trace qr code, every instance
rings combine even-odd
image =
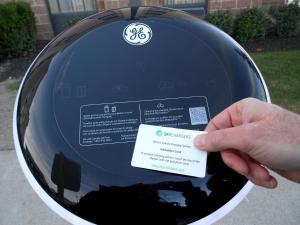
[[[208,120],[205,107],[192,107],[194,108],[189,108],[189,111],[191,123],[192,125],[196,125],[207,124],[208,122]]]

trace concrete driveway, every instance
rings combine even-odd
[[[4,82],[0,82],[0,172],[0,225],[65,225],[69,224],[48,208],[38,197],[30,186],[20,168],[13,146],[11,125],[13,102],[15,97],[16,91],[12,91],[7,87],[16,81],[8,80]],[[244,200],[231,212],[215,224],[220,225],[300,225],[300,184],[295,184],[277,176],[279,181],[279,187],[274,190],[270,190],[258,187],[254,187],[245,200]]]

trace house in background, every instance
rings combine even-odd
[[[37,24],[37,38],[41,40],[50,40],[57,34],[62,31],[67,21],[75,17],[84,17],[100,11],[116,8],[131,6],[162,6],[184,10],[199,17],[218,10],[230,10],[235,16],[243,9],[253,7],[266,8],[284,3],[290,0],[24,0],[29,2],[35,15]],[[6,2],[10,0],[0,0],[0,3]]]

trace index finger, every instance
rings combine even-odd
[[[208,124],[205,130],[208,132],[216,130],[228,128],[238,126],[244,123],[250,123],[261,119],[265,117],[274,106],[268,103],[266,103],[254,98],[246,98],[235,103],[228,107],[223,111],[214,117]]]
[[[205,130],[206,131],[208,132],[226,128],[231,128],[229,127],[237,126],[242,124],[241,117],[241,113],[239,107],[240,102],[237,102],[228,107],[220,113],[213,118],[208,124]]]

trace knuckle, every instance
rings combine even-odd
[[[252,123],[248,123],[247,125],[246,123],[241,131],[241,135],[240,133],[241,140],[243,144],[244,148],[245,151],[249,151],[252,147],[253,143],[256,138],[258,138],[256,134],[257,134],[256,130],[256,124]]]
[[[218,148],[219,143],[222,141],[221,137],[222,136],[218,134],[218,131],[217,131],[215,132],[214,132],[208,135],[207,141],[207,145],[211,148],[213,149],[214,148]]]
[[[249,105],[255,104],[257,101],[257,99],[250,97],[246,98],[241,100],[241,107],[244,108],[248,106]]]

